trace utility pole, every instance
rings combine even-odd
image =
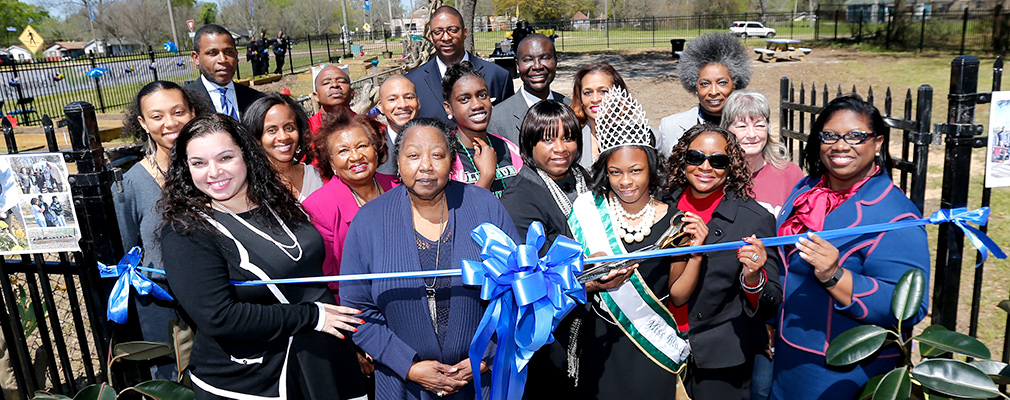
[[[346,41],[349,35],[347,33],[348,26],[347,15],[346,0],[341,0],[342,15],[342,19],[343,25],[341,31],[341,40],[342,42]]]
[[[609,0],[605,0],[604,25],[605,23],[605,35],[609,40]]]
[[[177,37],[177,31],[175,22],[174,18],[174,14],[172,5],[171,0],[166,0],[168,8],[168,12],[173,41],[177,45],[175,46],[180,46],[180,43]]]

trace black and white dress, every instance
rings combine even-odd
[[[261,208],[233,215],[215,210],[208,219],[214,230],[197,229],[187,235],[178,234],[169,223],[162,230],[162,253],[169,284],[184,310],[194,322],[196,333],[189,372],[199,399],[222,398],[251,399],[348,399],[363,396],[367,388],[355,380],[345,378],[360,372],[351,341],[314,331],[321,323],[321,303],[333,303],[334,299],[324,284],[234,286],[230,280],[253,280],[320,276],[324,250],[322,237],[310,223],[287,224],[302,249],[300,258],[297,248],[283,250],[274,243],[259,236],[237,219],[240,218],[281,244],[290,245],[291,240],[268,211]]]

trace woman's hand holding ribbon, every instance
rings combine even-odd
[[[635,263],[629,267],[611,270],[608,274],[593,281],[587,282],[585,286],[587,294],[618,288],[631,276],[634,270],[638,268],[639,264]],[[598,257],[608,255],[604,252],[596,252],[589,257]]]
[[[749,243],[737,250],[737,256],[743,267],[744,282],[749,286],[753,287],[758,285],[761,277],[760,274],[767,260],[767,252],[763,242],[752,235],[753,236],[741,238],[743,241]]]

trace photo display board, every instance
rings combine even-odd
[[[81,236],[70,190],[68,169],[62,155],[57,153],[40,153],[36,154],[0,155],[0,250],[0,255],[73,251],[80,251],[79,241]]]

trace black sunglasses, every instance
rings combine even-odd
[[[717,154],[708,155],[698,150],[688,150],[685,155],[685,163],[695,166],[700,166],[707,160],[712,168],[721,170],[727,168],[730,163],[730,159],[729,155],[716,153]]]

